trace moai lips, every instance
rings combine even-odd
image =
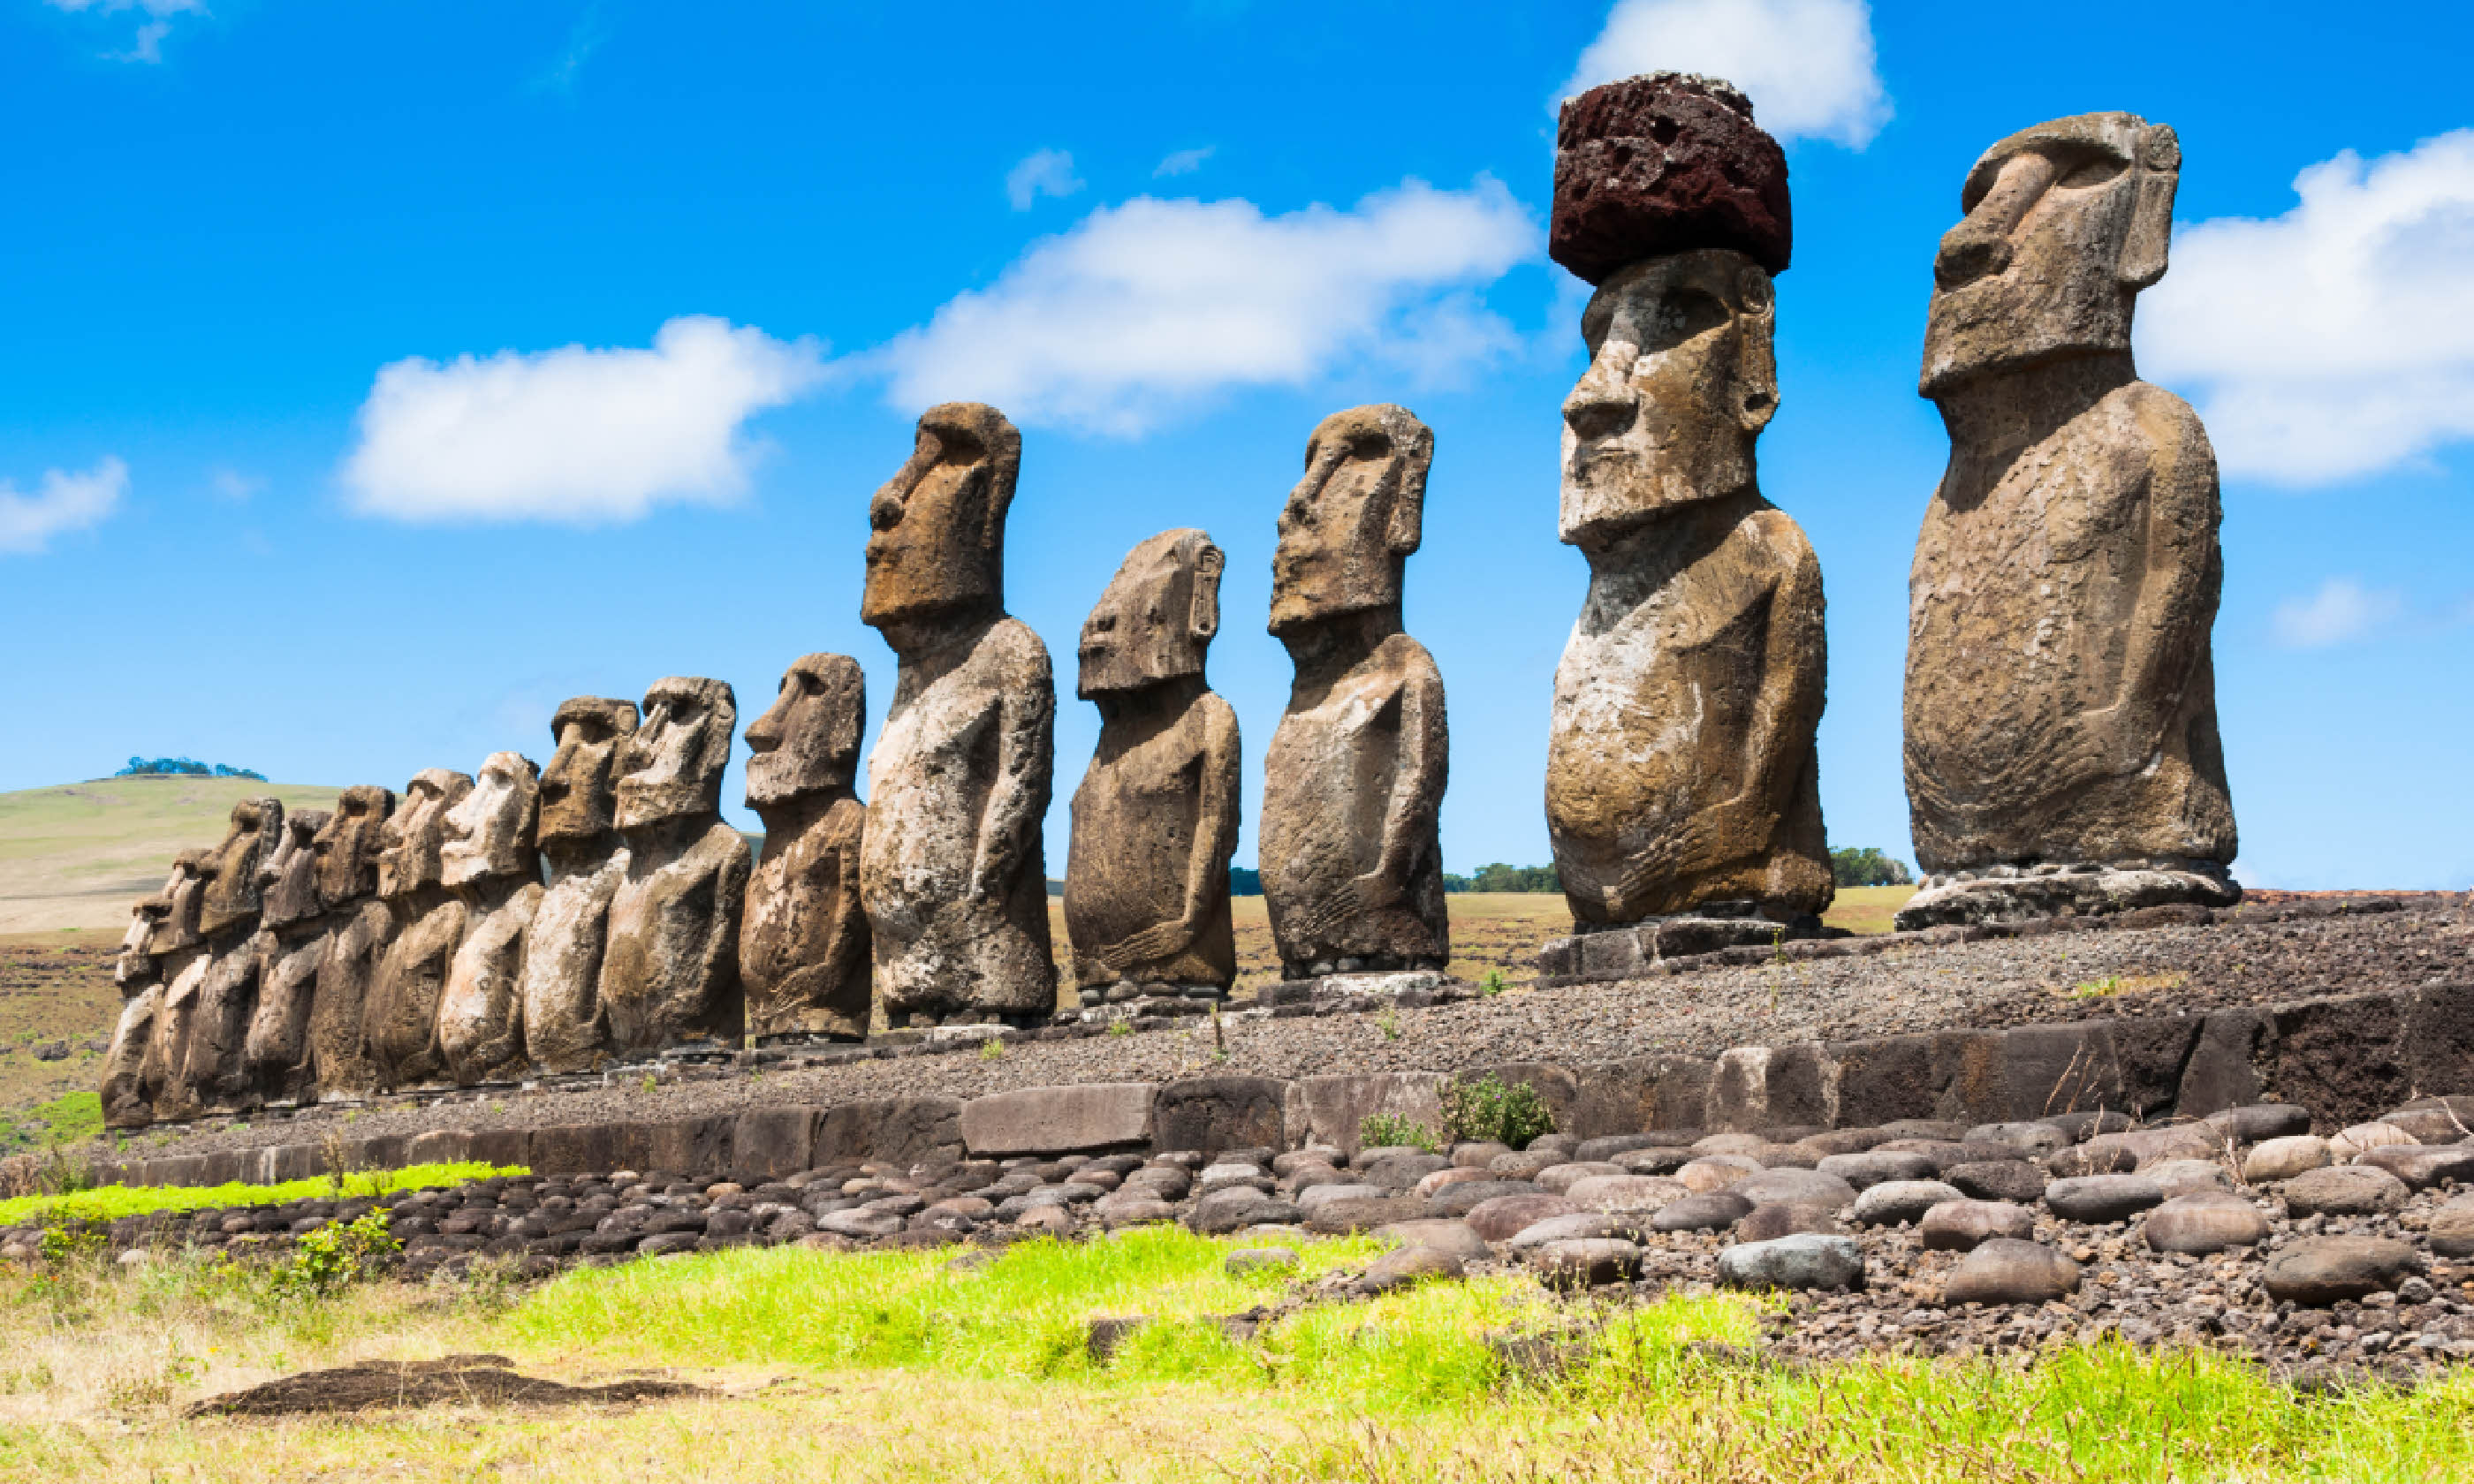
[[[740,974],[745,987],[749,1033],[761,1042],[799,1038],[857,1041],[867,1035],[871,974],[867,922],[859,898],[860,862],[868,812],[853,792],[865,718],[865,680],[855,658],[817,653],[797,659],[783,677],[774,705],[745,730],[749,748],[746,802],[764,821],[764,844],[749,885],[740,938]]]
[[[719,791],[736,724],[735,700],[728,684],[714,680],[672,678],[657,682],[644,698],[642,724],[620,743],[617,756],[616,823],[628,847],[626,869],[612,898],[597,993],[612,1049],[624,1052],[656,1052],[680,1048],[737,1049],[743,1040],[743,1002],[738,964],[738,927],[750,869],[748,844],[718,815]]]
[[[628,868],[626,847],[617,828],[617,757],[640,720],[635,702],[581,696],[562,703],[551,721],[556,749],[540,780],[539,846],[548,864],[550,882],[525,935],[520,989],[521,1025],[527,1058],[542,1070],[568,1074],[590,1069],[605,1052],[606,1029],[598,996],[610,905]]]
[[[536,765],[517,753],[501,751],[486,758],[466,797],[446,814],[443,824],[442,882],[460,897],[468,915],[438,1006],[437,1041],[449,1076],[461,1087],[514,1077],[524,1065],[520,985],[525,935],[544,897],[535,835],[540,803]]]

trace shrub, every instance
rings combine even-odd
[[[1375,1113],[1362,1119],[1359,1132],[1359,1143],[1362,1148],[1394,1147],[1414,1147],[1432,1153],[1439,1148],[1435,1134],[1424,1124],[1396,1113]]]
[[[1831,850],[1833,883],[1839,887],[1895,886],[1911,884],[1912,877],[1905,864],[1875,848],[1838,848]]]
[[[389,1233],[386,1213],[374,1209],[349,1224],[331,1223],[300,1237],[291,1259],[275,1273],[272,1285],[279,1295],[302,1298],[324,1298],[363,1278],[376,1259],[399,1253],[402,1244]]]
[[[1534,1088],[1522,1083],[1507,1084],[1492,1072],[1474,1080],[1456,1079],[1442,1095],[1446,1141],[1494,1141],[1518,1150],[1540,1136],[1554,1131],[1553,1114]]]

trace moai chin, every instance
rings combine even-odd
[[[164,991],[158,962],[148,946],[161,918],[171,910],[168,898],[149,897],[133,903],[131,921],[114,971],[115,984],[123,997],[123,1006],[105,1058],[99,1094],[106,1125],[114,1129],[143,1127],[152,1121],[156,1089],[146,1082],[148,1055]]]
[[[1041,822],[1051,797],[1055,696],[1051,658],[1035,634],[1003,610],[1003,534],[1020,463],[1020,437],[1002,414],[982,404],[955,403],[931,408],[919,420],[913,455],[871,501],[861,621],[879,629],[899,658],[898,687],[868,766],[872,799],[861,857],[861,898],[870,928],[876,992],[890,1023],[903,1026],[950,1019],[1027,1021],[1054,1014],[1056,994],[1046,898]]]
[[[611,903],[627,870],[627,849],[617,828],[615,762],[620,748],[640,720],[634,701],[579,696],[561,703],[551,722],[555,752],[541,776],[538,842],[551,879],[524,938],[520,994],[521,1026],[527,1059],[544,1072],[572,1073],[590,1070],[604,1054],[607,1036],[598,992]]]
[[[1961,195],[1964,219],[1944,236],[1936,259],[1919,392],[1938,404],[1953,443],[1949,465],[1924,518],[1911,575],[1904,768],[1924,887],[1899,915],[1900,927],[2240,899],[2227,869],[2238,847],[2215,709],[2211,634],[2221,581],[2219,488],[2213,452],[2195,413],[2176,395],[2137,379],[2129,340],[2135,296],[2164,275],[2181,156],[2173,131],[2126,113],[2093,113],[2039,124],[1994,145],[1972,168]]]
[[[1201,530],[1167,531],[1141,543],[1128,555],[1087,620],[1080,636],[1078,696],[1098,706],[1104,724],[1095,755],[1073,800],[1073,828],[1063,905],[1079,990],[1086,1006],[1152,990],[1203,999],[1224,996],[1236,972],[1227,878],[1240,818],[1239,730],[1234,710],[1204,682],[1205,652],[1219,626],[1219,590],[1225,556]]]
[[[525,936],[544,896],[535,834],[539,811],[538,766],[518,753],[491,754],[476,774],[473,789],[443,818],[442,883],[460,897],[469,914],[438,1005],[437,1041],[449,1073],[460,1087],[512,1079],[524,1065],[520,984]]]
[[[1437,821],[1447,771],[1446,696],[1432,656],[1401,630],[1403,563],[1420,543],[1423,495],[1433,449],[1431,431],[1403,407],[1377,404],[1336,413],[1316,427],[1306,448],[1305,472],[1279,515],[1269,630],[1289,651],[1296,670],[1290,701],[1267,750],[1259,863],[1272,928],[1285,977],[1386,969],[1441,969],[1450,950]]]
[[[280,837],[260,867],[261,928],[255,947],[260,961],[258,997],[245,1037],[244,1073],[255,1099],[284,1103],[298,1102],[306,1091],[311,1068],[308,1033],[318,975],[327,951],[330,924],[318,889],[315,841],[332,817],[329,810],[301,810],[286,815]]]
[[[749,1034],[761,1044],[790,1040],[857,1041],[867,1035],[871,1009],[869,931],[859,898],[859,873],[867,814],[854,788],[865,720],[865,681],[858,661],[845,656],[816,653],[797,659],[784,676],[774,705],[749,727],[746,802],[765,823],[764,845],[749,885],[740,936],[740,974],[745,987]]]
[[[1553,249],[1560,262],[1597,286],[1581,323],[1590,363],[1564,403],[1559,534],[1589,562],[1589,588],[1556,674],[1545,792],[1546,817],[1560,879],[1580,934],[1625,928],[1621,941],[1549,944],[1544,963],[1574,972],[1632,969],[1637,958],[1814,933],[1833,892],[1818,793],[1815,733],[1825,693],[1824,601],[1818,562],[1799,526],[1758,491],[1755,443],[1778,408],[1773,273],[1785,269],[1790,248],[1784,156],[1728,84],[1670,72],[1613,83],[1566,103],[1559,131]]]
[[[232,808],[225,839],[200,862],[199,929],[211,958],[188,1011],[183,1039],[158,1102],[158,1116],[182,1118],[241,1106],[248,1092],[244,1057],[246,1035],[257,995],[259,957],[254,941],[261,904],[260,868],[283,830],[283,805],[271,796],[240,800]]]
[[[451,966],[470,916],[468,902],[445,885],[443,854],[447,815],[473,791],[471,776],[446,769],[426,769],[409,780],[400,804],[381,828],[376,893],[392,913],[393,932],[369,991],[365,1013],[365,1042],[381,1087],[391,1091],[441,1085],[446,1069],[437,1036],[438,1011]]]
[[[737,1050],[743,1042],[743,1006],[738,961],[738,928],[750,869],[746,839],[720,819],[718,801],[737,716],[732,688],[717,680],[671,678],[655,682],[644,697],[642,724],[618,747],[615,822],[627,846],[627,863],[612,899],[597,992],[612,1049],[624,1053],[655,1053],[680,1049]]]
[[[366,1019],[370,992],[396,926],[391,906],[376,898],[377,865],[384,831],[396,806],[396,795],[375,784],[344,788],[327,823],[312,836],[313,879],[328,929],[309,1012],[307,1086],[323,1100],[347,1100],[368,1095],[378,1088],[377,1069],[367,1051]]]

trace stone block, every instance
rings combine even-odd
[[[2474,1089],[2474,985],[2460,984],[2426,988],[2403,996],[2407,1006],[2403,1045],[2408,1078],[2418,1089],[2453,1091]]]
[[[2284,1007],[2273,1012],[2274,1044],[2269,1089],[2277,1100],[2308,1107],[2316,1117],[2340,1126],[2364,1121],[2415,1094],[2400,1042],[2406,1019],[2402,1001],[2411,996],[2369,994],[2322,999]]]
[[[294,1143],[275,1146],[266,1151],[266,1177],[270,1184],[323,1178],[327,1172],[324,1145],[311,1143]]]
[[[968,1151],[976,1157],[1087,1152],[1142,1144],[1148,1139],[1158,1085],[1145,1082],[1035,1088],[987,1095],[962,1105],[959,1129]]]
[[[1947,1031],[1931,1036],[1935,1118],[1972,1123],[2008,1120],[2010,1103],[2005,1076],[2004,1034],[1998,1031]]]
[[[468,1159],[497,1167],[530,1167],[530,1130],[516,1128],[473,1131],[469,1137]]]
[[[751,1109],[738,1116],[732,1134],[730,1169],[743,1183],[784,1178],[814,1166],[814,1130],[825,1110],[806,1105]]]
[[[2217,1010],[2205,1016],[2184,1068],[2174,1111],[2186,1116],[2198,1116],[2258,1103],[2263,1090],[2262,1067],[2272,1047],[2271,1018],[2264,1012],[2243,1009]]]
[[[255,1183],[258,1175],[258,1161],[255,1150],[243,1151],[223,1151],[205,1156],[197,1185],[209,1186],[237,1183]]]
[[[1629,930],[1613,930],[1589,934],[1574,940],[1576,966],[1574,971],[1578,977],[1594,980],[1617,980],[1640,976],[1648,962],[1637,934]]]
[[[1414,1073],[1332,1074],[1298,1080],[1308,1132],[1313,1141],[1333,1145],[1353,1155],[1361,1146],[1359,1131],[1366,1117],[1384,1113],[1420,1123],[1440,1137],[1443,1123],[1441,1094],[1450,1078],[1443,1073]]]
[[[2183,1077],[2204,1022],[2201,1017],[2186,1016],[2158,1016],[2112,1021],[2111,1036],[2123,1101],[2122,1111],[2143,1119],[2175,1110]]]
[[[647,1162],[651,1168],[695,1178],[733,1170],[734,1133],[738,1120],[729,1114],[670,1120],[646,1125]]]
[[[465,1162],[471,1159],[471,1134],[462,1130],[432,1130],[413,1137],[407,1145],[406,1160],[408,1164],[453,1163]]]
[[[402,1168],[409,1162],[405,1155],[410,1137],[400,1135],[374,1136],[359,1141],[352,1156],[355,1161],[353,1168],[367,1170],[386,1170]]]
[[[1289,1121],[1290,1083],[1283,1078],[1227,1075],[1181,1079],[1161,1085],[1153,1104],[1151,1137],[1155,1148],[1214,1153],[1224,1150],[1266,1147],[1281,1150],[1291,1147]]]
[[[908,1162],[958,1159],[965,1153],[960,1119],[963,1105],[957,1100],[938,1098],[894,1098],[857,1101],[828,1109],[817,1125],[813,1157],[818,1161],[880,1160]]]
[[[1717,1058],[1699,1125],[1713,1131],[1744,1132],[1791,1124],[1824,1124],[1830,1117],[1831,1069],[1825,1049],[1817,1043],[1805,1042],[1777,1047],[1752,1046],[1731,1048]]]
[[[1532,1089],[1552,1113],[1556,1131],[1570,1132],[1579,1100],[1579,1078],[1572,1068],[1552,1063],[1523,1061],[1497,1064],[1474,1068],[1469,1075],[1477,1078],[1491,1073],[1507,1086],[1524,1085]]]
[[[555,1125],[534,1129],[529,1149],[531,1167],[536,1175],[607,1174],[622,1168],[633,1168],[620,1154],[618,1124],[597,1123]]]
[[[1582,1139],[1641,1133],[1652,1128],[1697,1126],[1706,1109],[1714,1065],[1706,1060],[1682,1056],[1649,1056],[1579,1068],[1575,1074],[1576,1086],[1570,1126],[1558,1128]]]
[[[201,1156],[161,1157],[144,1161],[144,1184],[160,1186],[198,1186],[206,1184],[206,1157]]]
[[[1925,1118],[1936,1115],[1937,1101],[1934,1078],[1934,1038],[1928,1035],[1907,1035],[1831,1044],[1825,1049],[1836,1067],[1836,1097],[1831,1118],[1813,1120],[1852,1128],[1869,1127],[1902,1118]]]
[[[2006,1117],[2015,1120],[2036,1119],[2067,1113],[2122,1109],[2125,1101],[2109,1022],[2094,1021],[2069,1024],[2021,1026],[2002,1033],[2002,1076],[2006,1099]]]

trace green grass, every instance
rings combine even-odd
[[[47,1131],[37,1140],[45,1144],[74,1143],[100,1137],[104,1131],[102,1111],[98,1092],[70,1092],[30,1110],[32,1117],[47,1124]]]
[[[26,1196],[0,1201],[0,1226],[13,1226],[53,1217],[106,1220],[158,1211],[276,1204],[338,1195],[338,1183],[326,1177],[269,1185],[229,1184],[212,1186],[100,1186],[65,1194]],[[452,1185],[497,1176],[529,1173],[521,1167],[459,1162],[418,1165],[397,1170],[345,1175],[340,1189],[346,1197],[370,1197],[400,1189]]]

